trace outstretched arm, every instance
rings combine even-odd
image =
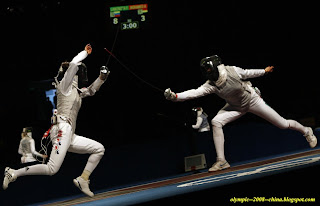
[[[77,56],[74,57],[70,63],[73,63],[77,65],[81,64],[81,60],[82,62],[86,57],[92,53],[92,48],[90,44],[87,44],[84,49],[84,50],[80,52]]]
[[[80,97],[83,98],[87,97],[88,96],[92,96],[99,90],[102,85],[106,80],[110,73],[110,72],[107,67],[104,66],[100,68],[100,74],[98,78],[88,87],[86,88],[82,88],[81,91]]]
[[[268,66],[264,69],[266,73],[268,73],[273,72],[274,66]]]
[[[78,70],[78,65],[82,63],[80,62],[83,61],[88,55],[92,53],[92,48],[90,44],[87,44],[84,49],[84,50],[80,52],[77,56],[74,57],[70,63],[68,68],[64,75],[64,76],[60,83],[61,87],[61,91],[65,94],[68,92],[73,81],[73,79],[76,74]]]
[[[207,82],[196,89],[193,89],[182,92],[177,94],[168,89],[165,91],[164,95],[166,98],[167,99],[173,101],[183,101],[193,99],[207,95],[215,92],[216,90],[216,88],[214,86],[210,85],[208,81]]]
[[[274,67],[273,66],[269,66],[264,69],[243,69],[239,67],[234,66],[235,71],[236,71],[240,78],[244,80],[247,79],[259,77],[271,72],[272,72]]]

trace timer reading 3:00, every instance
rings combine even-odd
[[[129,22],[121,23],[121,30],[136,29],[140,28],[139,27],[139,22],[137,21],[133,21],[135,22]]]

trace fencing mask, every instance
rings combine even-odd
[[[81,88],[86,87],[88,83],[87,70],[87,68],[85,64],[83,63],[82,63],[77,67],[79,68],[77,74],[75,75],[78,75],[78,87]]]
[[[87,68],[85,64],[83,63],[82,63],[78,65],[78,70],[76,74],[78,77],[78,87],[81,88],[87,86],[88,81],[87,72]],[[60,81],[61,81],[65,74],[65,73],[69,67],[70,63],[71,62],[62,62],[62,63],[59,69],[58,74],[56,77],[57,80]]]
[[[219,73],[218,66],[223,63],[222,62],[220,57],[216,55],[215,55],[201,59],[200,64],[201,71],[205,78],[211,81],[217,81],[219,77]]]

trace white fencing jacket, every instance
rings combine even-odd
[[[21,139],[19,146],[18,153],[22,155],[21,159],[21,163],[26,163],[36,161],[36,160],[34,156],[43,157],[43,155],[36,151],[35,148],[35,142],[33,138],[29,137],[25,137]]]
[[[76,119],[82,103],[82,98],[89,96],[93,96],[100,88],[104,81],[98,77],[89,87],[78,89],[78,80],[76,74],[78,70],[78,66],[88,55],[86,51],[82,51],[75,57],[73,59],[70,63],[69,67],[66,72],[62,80],[59,83],[56,79],[57,98],[57,102],[58,118],[62,116],[72,127],[74,133],[76,126]]]
[[[219,70],[219,79],[215,82],[207,81],[202,85],[196,89],[189,90],[179,93],[177,93],[177,97],[176,101],[183,101],[200,97],[210,94],[214,93],[223,99],[230,105],[234,108],[239,111],[245,111],[248,109],[251,98],[251,94],[252,90],[248,81],[243,81],[250,78],[260,77],[265,74],[265,69],[243,69],[238,67],[232,66],[224,66],[223,64],[218,66]]]

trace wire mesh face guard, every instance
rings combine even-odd
[[[219,77],[219,75],[218,66],[223,63],[222,62],[220,57],[216,55],[215,55],[208,57],[204,58],[200,61],[200,65],[201,71],[204,77],[209,80],[214,81],[216,81]]]
[[[194,115],[195,117],[198,116],[198,111],[201,111],[202,114],[203,110],[202,107],[193,107],[192,110],[193,117]]]
[[[85,64],[84,63],[80,63],[82,64],[78,65],[78,70],[76,74],[78,77],[78,82],[79,86],[77,87],[81,88],[87,85],[88,83],[87,68]],[[58,73],[56,77],[58,81],[61,81],[65,74],[65,73],[69,67],[70,63],[71,62],[62,62],[62,63],[59,69]]]
[[[22,137],[26,137],[27,136],[32,137],[32,127],[27,127],[23,128],[22,134],[21,132]]]
[[[202,108],[200,107],[196,107],[192,108],[192,111],[197,112],[198,111],[202,111]]]
[[[32,127],[27,127],[23,128],[23,131],[21,132],[25,133],[32,132]]]
[[[76,75],[78,75],[78,80],[79,88],[85,87],[88,83],[87,68],[85,64],[84,63],[80,63],[82,64],[78,66],[78,71]]]

